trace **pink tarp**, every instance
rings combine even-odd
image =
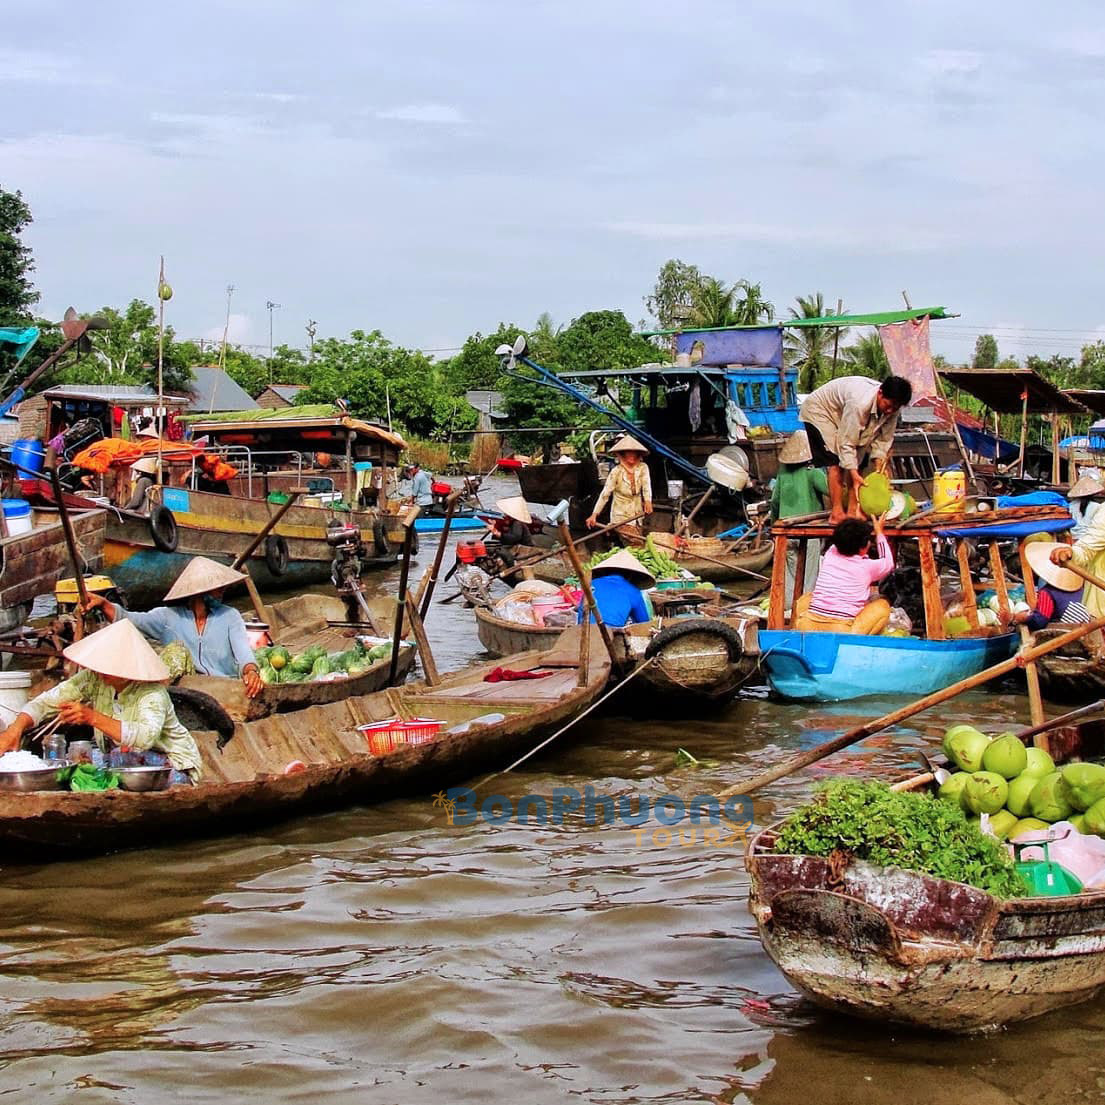
[[[908,380],[913,387],[913,402],[920,398],[937,394],[935,371],[929,344],[929,318],[926,316],[915,320],[885,325],[878,328],[880,336],[892,373]]]

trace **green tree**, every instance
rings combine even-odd
[[[882,380],[890,375],[890,367],[880,337],[877,330],[858,338],[842,352],[849,374],[860,375]]]
[[[561,368],[566,372],[627,368],[657,360],[657,348],[636,333],[622,312],[610,310],[585,312],[558,333],[555,344]]]
[[[737,316],[734,306],[734,302],[738,289],[736,285],[728,286],[716,277],[704,277],[693,291],[691,312],[687,322],[690,327],[710,328],[731,326],[736,324]]]
[[[691,315],[694,304],[694,294],[704,278],[697,266],[675,259],[670,259],[661,266],[652,292],[644,297],[646,307],[662,329],[675,329],[683,326]]]
[[[843,346],[848,332],[847,328],[840,328],[838,342],[836,328],[826,327],[787,328],[784,337],[784,359],[786,364],[799,370],[799,391],[810,392],[826,380],[832,373],[832,350]],[[820,318],[826,315],[823,293],[817,292],[809,295],[796,297],[795,306],[789,309],[789,318],[794,319]]]
[[[32,221],[32,214],[20,191],[10,192],[0,189],[0,326],[29,324],[32,318],[32,308],[39,298],[30,279],[34,266],[30,249],[22,240],[21,234]]]
[[[999,351],[996,339],[991,334],[981,334],[976,340],[971,367],[977,370],[991,370],[997,367],[999,359]]]
[[[734,286],[734,294],[732,303],[735,325],[753,326],[772,321],[775,316],[775,306],[764,298],[760,284],[741,279]]]
[[[441,367],[441,379],[451,395],[462,395],[466,390],[494,388],[501,374],[500,359],[494,352],[501,344],[512,344],[522,329],[514,324],[500,323],[496,330],[486,336],[478,332],[466,339],[461,350]]]

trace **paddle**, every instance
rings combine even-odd
[[[733,795],[750,793],[814,763],[873,734],[898,723],[932,706],[940,704],[964,692],[1008,673],[1083,637],[1092,631],[1105,628],[1105,616],[1075,627],[1068,632],[1046,642],[1021,651],[1012,657],[890,713],[853,728],[838,737],[796,755],[746,781],[727,788],[717,796],[722,800]]]
[[[306,492],[305,488],[291,489],[289,498],[266,523],[242,553],[233,560],[231,569],[243,571],[245,585],[258,619],[265,624],[273,625],[271,614],[264,605],[259,592],[248,568],[247,561],[275,527],[299,497]]]
[[[83,573],[84,565],[78,551],[75,535],[56,467],[50,469],[50,476],[56,504],[62,524],[64,536],[74,574],[79,600],[74,619],[74,640],[81,640],[84,635],[84,612],[88,606],[89,596]]]

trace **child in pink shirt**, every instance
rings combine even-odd
[[[808,602],[799,607],[798,629],[867,634],[879,634],[889,619],[890,605],[884,598],[871,599],[871,587],[889,575],[894,568],[893,554],[883,534],[881,518],[872,523],[864,519],[846,518],[834,528],[829,549],[823,557],[815,585]],[[878,557],[872,560],[868,555],[873,537],[876,542]]]

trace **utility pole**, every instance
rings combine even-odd
[[[279,309],[282,305],[271,300],[266,301],[266,309],[268,310],[270,318],[269,351],[268,365],[269,369],[269,377],[270,385],[273,381],[273,313],[275,309]]]
[[[313,363],[314,351],[314,343],[317,330],[317,320],[309,319],[305,327],[309,342],[309,363]]]
[[[227,299],[226,308],[226,313],[222,341],[219,366],[221,370],[225,371],[226,367],[226,355],[231,306],[231,300],[235,287],[233,284],[228,284],[226,288],[226,295]]]

